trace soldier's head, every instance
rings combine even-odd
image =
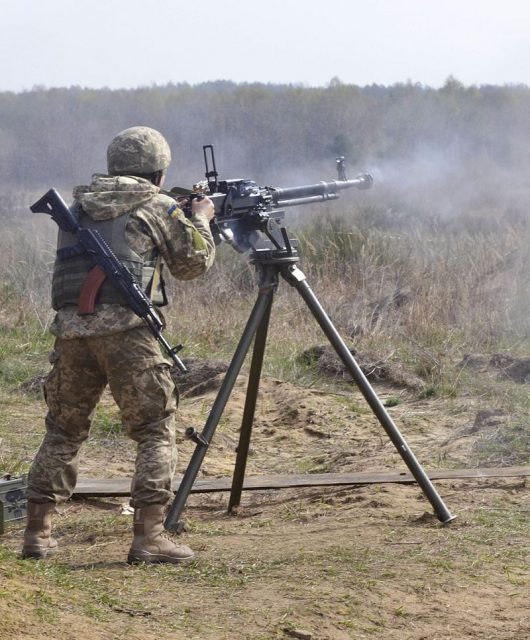
[[[171,153],[169,145],[163,135],[154,129],[142,126],[136,126],[121,131],[111,142],[107,150],[108,174],[113,175],[130,175],[148,179],[156,185],[161,186],[166,171],[171,161]]]

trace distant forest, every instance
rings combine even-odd
[[[0,92],[0,181],[3,195],[55,186],[68,187],[88,181],[92,173],[105,171],[105,150],[112,137],[125,127],[142,124],[157,128],[167,137],[175,155],[168,182],[188,186],[203,177],[202,144],[215,144],[219,172],[226,178],[251,177],[261,183],[284,186],[309,180],[334,178],[334,156],[345,155],[352,173],[367,170],[373,172],[377,185],[404,193],[415,188],[434,194],[438,206],[454,206],[442,201],[456,191],[469,203],[471,191],[485,193],[518,193],[517,207],[522,206],[521,195],[527,196],[530,171],[530,88],[523,86],[493,86],[467,87],[450,77],[442,88],[434,89],[413,83],[362,87],[344,84],[335,78],[326,88],[311,88],[293,85],[238,84],[223,80],[196,85],[180,84],[123,90],[71,88],[37,88],[22,93]]]
[[[106,171],[106,147],[117,132],[131,125],[146,125],[159,129],[170,142],[174,157],[166,185],[190,187],[204,176],[202,144],[215,144],[217,165],[221,178],[253,178],[258,184],[286,187],[336,178],[335,156],[346,156],[348,176],[368,170],[374,177],[373,189],[343,191],[340,200],[288,209],[285,223],[299,241],[305,269],[335,319],[350,331],[353,316],[367,336],[377,335],[398,345],[409,334],[413,343],[432,344],[434,364],[451,344],[477,345],[465,349],[502,349],[502,341],[526,340],[529,334],[530,194],[530,88],[523,86],[466,87],[451,77],[442,88],[434,89],[411,83],[360,87],[341,83],[337,78],[321,89],[296,86],[213,82],[192,86],[184,84],[124,90],[69,88],[38,88],[22,93],[0,93],[0,321],[24,300],[24,312],[45,327],[50,320],[48,290],[55,253],[56,226],[45,215],[32,216],[28,206],[53,186],[69,201],[74,185],[87,184],[93,173]],[[179,288],[180,303],[190,312],[189,332],[178,319],[188,344],[207,344],[212,335],[222,335],[222,344],[234,331],[232,305],[237,296],[254,295],[254,273],[241,264],[241,255],[223,248],[209,277]],[[196,319],[224,299],[218,320],[205,322],[205,334]],[[381,301],[401,299],[401,292],[412,304],[379,312]]]

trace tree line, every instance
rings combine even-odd
[[[201,145],[213,143],[228,172],[248,171],[266,177],[277,177],[287,168],[307,163],[318,166],[336,155],[345,155],[354,166],[412,157],[423,149],[431,149],[460,158],[486,158],[499,167],[509,168],[529,167],[528,143],[530,131],[530,89],[525,86],[498,86],[466,87],[451,77],[441,89],[432,89],[415,83],[360,87],[333,81],[325,89],[291,85],[239,84],[226,81],[211,82],[193,86],[181,84],[122,90],[70,88],[38,88],[20,93],[0,92],[0,178],[3,188],[29,187],[56,182],[69,183],[77,182],[92,172],[105,170],[104,153],[109,140],[122,129],[139,123],[162,130],[175,152],[173,173],[186,181],[195,178],[201,169]]]

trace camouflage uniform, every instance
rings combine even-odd
[[[60,305],[51,330],[57,338],[51,360],[53,367],[45,382],[45,392],[47,405],[46,434],[29,473],[27,496],[34,503],[65,501],[70,496],[76,484],[79,448],[88,435],[94,411],[107,383],[121,413],[122,423],[129,436],[137,442],[137,454],[131,504],[135,507],[166,503],[171,496],[170,485],[176,461],[175,436],[175,415],[177,400],[174,384],[169,372],[170,362],[162,355],[158,343],[144,324],[128,307],[115,303],[96,304],[96,314],[79,316],[75,304]],[[204,214],[196,214],[188,221],[173,199],[160,193],[160,189],[147,180],[135,177],[95,175],[90,186],[76,187],[73,197],[92,220],[106,220],[129,214],[125,232],[127,243],[140,256],[159,254],[174,277],[186,280],[199,276],[210,267],[214,259],[215,247],[208,220]]]

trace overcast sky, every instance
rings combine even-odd
[[[0,0],[0,90],[23,91],[38,85],[47,87],[70,86],[119,88],[226,79],[241,82],[293,83],[311,86],[327,84],[335,75],[345,83],[386,85],[409,80],[439,88],[451,74],[465,84],[530,84],[530,0],[187,0]]]

